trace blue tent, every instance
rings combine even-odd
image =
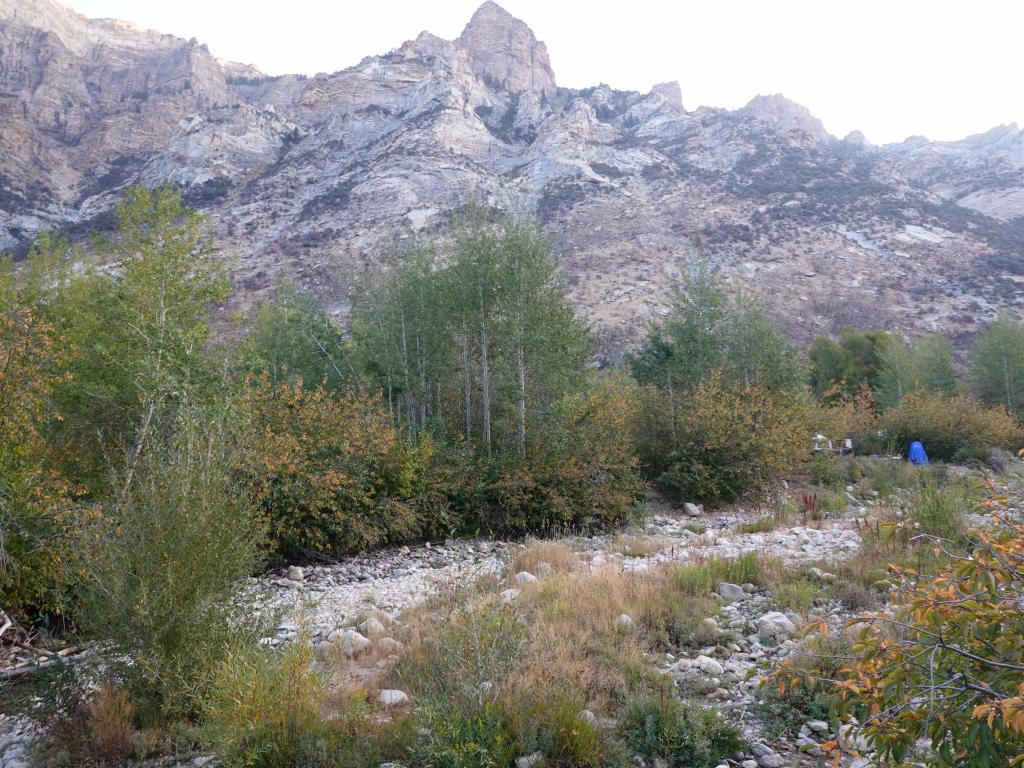
[[[914,465],[928,465],[928,457],[921,442],[917,441],[913,441],[910,445],[909,449],[908,458]]]

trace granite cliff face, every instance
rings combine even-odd
[[[699,245],[720,265],[727,280],[759,288],[795,339],[804,341],[849,322],[917,333],[936,328],[965,335],[1001,307],[1019,307],[1018,283],[1024,280],[1024,131],[1010,125],[955,143],[917,139],[877,148],[855,134],[838,141],[806,109],[780,96],[757,96],[742,110],[687,109],[678,83],[661,83],[649,93],[623,92],[604,85],[579,91],[557,87],[546,51],[527,26],[490,1],[481,6],[457,40],[446,41],[425,32],[395,50],[335,73],[313,77],[266,77],[254,68],[215,60],[203,45],[109,21],[86,19],[51,0],[0,0],[0,247],[19,253],[41,228],[62,228],[74,233],[108,225],[107,213],[127,184],[172,181],[213,217],[225,254],[237,258],[240,307],[267,295],[282,276],[295,279],[344,317],[356,275],[377,265],[387,244],[424,228],[444,231],[452,212],[473,197],[492,203],[532,204],[556,233],[561,267],[575,300],[612,350],[622,349],[660,312],[682,265]]]

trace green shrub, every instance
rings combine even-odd
[[[313,647],[307,635],[301,634],[296,641],[278,649],[248,644],[238,646],[215,668],[204,697],[205,739],[225,768],[277,768],[281,766],[303,766],[307,768],[375,768],[384,761],[405,759],[414,738],[411,721],[403,714],[383,719],[369,704],[364,690],[343,701],[329,697],[327,676],[315,666]]]
[[[214,668],[205,698],[205,716],[210,744],[227,767],[266,768],[294,764],[300,751],[324,732],[322,711],[325,695],[325,680],[313,669],[313,648],[306,636],[278,651],[258,645],[244,644],[238,646]]]
[[[1024,435],[1018,422],[1004,407],[986,407],[967,395],[946,396],[938,394],[914,392],[905,397],[897,406],[886,411],[881,417],[880,424],[895,450],[905,453],[913,440],[921,441],[931,459],[951,460],[960,449],[993,448],[1016,449],[1021,445]]]
[[[649,387],[644,389],[636,431],[641,463],[660,491],[672,501],[731,502],[741,497],[760,498],[767,492],[780,474],[794,469],[806,456],[806,406],[800,398],[786,391],[774,392],[726,383],[720,376],[713,376],[687,395],[684,406],[676,407],[664,391]]]
[[[520,695],[503,697],[502,710],[510,732],[514,737],[520,754],[533,754],[538,752],[545,756],[545,765],[587,768],[603,768],[608,765],[613,748],[597,726],[580,718],[580,712],[586,704],[569,690],[558,690],[558,683],[540,690],[519,691]],[[568,684],[560,686],[569,689]]]
[[[65,593],[73,580],[66,563],[77,548],[83,522],[72,501],[71,485],[51,464],[53,449],[45,440],[46,423],[56,420],[51,400],[54,381],[61,381],[51,373],[59,364],[54,329],[28,308],[8,303],[7,277],[0,262],[0,591],[2,607],[18,622],[53,623],[64,607]]]
[[[143,723],[170,717],[194,715],[198,710],[197,693],[235,640],[258,637],[264,626],[241,597],[238,589],[257,564],[261,529],[254,507],[230,474],[229,436],[219,416],[187,409],[166,429],[174,431],[170,437],[154,436],[145,441],[146,447],[117,481],[122,490],[106,509],[108,523],[102,539],[85,556],[83,567],[88,575],[81,589],[76,616],[86,636],[102,643],[107,664],[128,690]]]
[[[810,467],[811,481],[816,485],[828,488],[832,488],[840,484],[840,476],[836,459],[832,454],[825,452],[817,452],[813,457]]]
[[[766,725],[770,735],[776,737],[787,733],[793,736],[810,719],[834,721],[835,710],[839,703],[838,691],[830,680],[838,677],[851,651],[851,643],[844,636],[830,635],[813,635],[800,643],[791,654],[776,679],[770,679],[762,686],[756,710]],[[781,691],[777,685],[780,680],[784,683]]]
[[[631,748],[642,756],[663,758],[673,766],[684,768],[712,768],[745,748],[745,744],[737,728],[722,721],[714,711],[665,696],[657,697],[652,696],[635,700],[628,705],[623,715],[621,729],[624,737]]]
[[[845,513],[849,505],[849,500],[844,490],[840,487],[838,488],[828,488],[817,494],[817,508],[820,515],[831,517],[838,517]]]
[[[953,458],[956,463],[960,464],[980,466],[985,466],[989,464],[994,450],[992,446],[966,446],[959,449],[956,453]]]
[[[837,471],[842,481],[849,484],[857,484],[864,476],[864,471],[860,460],[852,457],[844,457],[837,462]]]
[[[633,517],[642,498],[643,488],[629,431],[633,417],[632,388],[615,378],[602,381],[589,392],[566,398],[557,403],[540,445],[533,447],[524,460],[487,461],[480,473],[485,479],[479,493],[468,498],[471,509],[465,512],[463,525],[471,531],[482,529],[505,535],[529,533],[552,534],[568,531],[600,530],[619,525]]]

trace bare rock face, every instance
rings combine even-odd
[[[677,81],[671,81],[655,84],[650,92],[658,94],[664,97],[669,104],[680,111],[684,111],[682,99],[682,93],[680,85]]]
[[[918,137],[884,149],[884,153],[893,170],[917,185],[923,186],[940,198],[1005,222],[1011,222],[1024,216],[1024,132],[1015,124],[996,126],[988,132],[953,142],[931,142]]]
[[[548,97],[554,96],[556,90],[555,79],[544,43],[537,40],[530,28],[491,0],[487,0],[476,11],[457,42],[469,53],[474,73],[485,80],[510,93],[533,92]]]
[[[24,207],[57,209],[75,204],[97,187],[107,185],[116,177],[133,175],[150,154],[164,148],[181,116],[235,101],[222,69],[203,45],[113,20],[89,20],[53,0],[0,0],[0,115],[4,120],[0,138],[0,173],[5,179],[2,209]],[[11,242],[0,229],[0,247]]]
[[[811,114],[809,110],[779,94],[772,95],[758,95],[740,110],[741,114],[752,117],[783,131],[791,131],[805,134],[818,141],[825,141],[831,138],[820,121]]]
[[[125,187],[134,183],[179,185],[189,203],[209,213],[224,253],[236,256],[237,309],[267,297],[281,276],[313,291],[344,322],[355,282],[394,240],[424,229],[445,237],[452,213],[470,200],[531,205],[556,236],[556,253],[572,299],[613,355],[634,343],[650,321],[663,315],[684,264],[701,247],[729,285],[757,289],[794,340],[802,342],[846,324],[881,326],[911,334],[936,327],[963,339],[1001,307],[1017,307],[1024,266],[1024,131],[1008,125],[960,142],[931,142],[921,137],[877,148],[854,134],[838,141],[804,108],[780,96],[759,96],[740,110],[684,108],[678,83],[663,83],[644,94],[601,85],[583,90],[556,89],[546,50],[525,24],[489,1],[480,7],[459,39],[449,42],[426,32],[390,52],[328,75],[267,77],[254,67],[216,60],[203,45],[113,21],[87,19],[52,0],[0,0],[0,248],[21,253],[39,230],[59,227],[73,236],[103,226]]]
[[[843,139],[843,141],[861,147],[870,146],[870,143],[864,134],[858,130],[854,130],[847,134]]]

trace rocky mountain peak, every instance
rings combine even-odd
[[[831,138],[821,122],[805,107],[779,94],[756,95],[739,113],[773,125],[784,130],[794,130],[806,134],[819,141],[826,141]]]
[[[176,183],[189,203],[209,214],[224,253],[243,254],[234,272],[239,290],[232,309],[250,307],[284,277],[315,293],[342,321],[349,309],[353,283],[397,237],[426,228],[445,234],[450,214],[474,196],[496,205],[520,199],[551,225],[570,295],[610,354],[628,347],[665,308],[680,270],[699,242],[730,284],[756,287],[797,342],[864,320],[908,334],[935,327],[963,339],[1002,306],[1020,311],[1024,258],[1024,131],[1010,124],[957,142],[917,139],[873,148],[857,132],[836,141],[807,109],[779,95],[759,96],[740,110],[705,107],[684,111],[679,83],[659,83],[647,95],[610,86],[557,90],[545,47],[525,24],[491,1],[484,4],[454,42],[426,33],[381,56],[370,56],[341,71],[312,77],[264,75],[256,67],[217,60],[201,43],[111,20],[87,19],[56,0],[0,0],[0,248],[20,257],[40,230],[59,228],[75,239],[109,225],[109,211],[130,184]]]
[[[546,47],[543,42],[538,41],[529,26],[509,13],[495,2],[487,0],[475,12],[457,42],[469,55],[474,73],[491,84],[512,93],[531,91],[549,97],[555,94],[556,86]]]
[[[671,81],[656,84],[652,87],[651,92],[659,94],[665,98],[668,103],[680,111],[684,111],[680,84],[676,81]]]

